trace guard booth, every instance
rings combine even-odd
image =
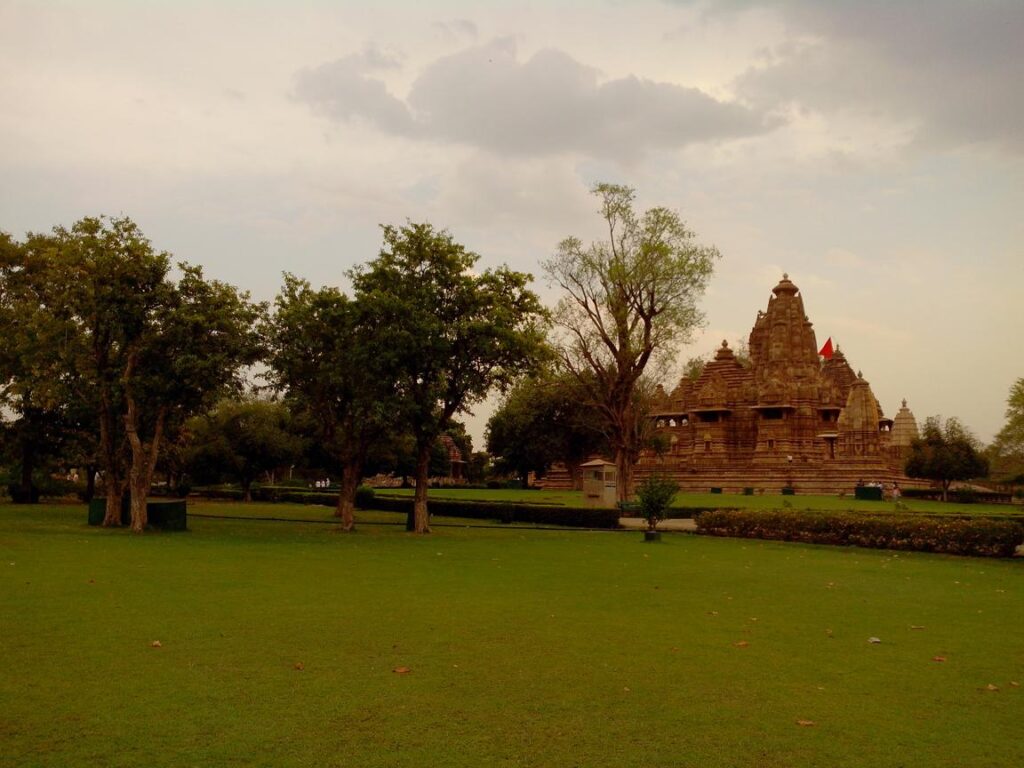
[[[583,480],[583,489],[585,504],[590,507],[614,507],[617,500],[617,472],[615,464],[602,459],[597,459],[585,463],[580,466]]]

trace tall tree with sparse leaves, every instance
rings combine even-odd
[[[620,480],[618,490],[620,501],[630,497],[633,469],[644,443],[639,429],[637,387],[647,367],[688,339],[703,320],[697,304],[709,281],[720,252],[712,246],[701,246],[676,212],[660,206],[639,214],[634,211],[634,189],[614,184],[597,184],[592,191],[601,201],[600,214],[607,229],[607,238],[587,245],[575,237],[565,239],[544,266],[548,279],[565,292],[553,316],[560,331],[560,360],[566,371],[575,376],[605,421]]]
[[[402,413],[416,443],[416,489],[408,527],[419,533],[428,532],[427,486],[431,447],[448,426],[454,416],[484,399],[495,387],[503,388],[534,367],[544,351],[544,311],[536,295],[527,287],[532,276],[502,267],[477,274],[473,271],[478,258],[445,232],[436,230],[428,223],[410,223],[403,227],[383,226],[384,244],[377,259],[351,273],[357,297],[387,331],[387,340],[380,350],[380,358],[397,386],[403,406]]]

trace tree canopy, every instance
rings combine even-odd
[[[351,273],[357,299],[366,305],[368,313],[389,333],[378,354],[397,390],[402,403],[402,416],[415,440],[417,457],[415,502],[409,525],[417,532],[429,531],[426,496],[431,445],[446,429],[454,416],[484,399],[493,388],[504,388],[535,366],[544,349],[544,311],[536,295],[527,287],[531,276],[502,267],[477,273],[473,270],[479,257],[456,242],[448,232],[436,230],[428,223],[409,223],[402,227],[382,226],[384,243],[377,259]]]
[[[576,468],[592,454],[603,450],[604,442],[601,424],[595,423],[597,411],[585,401],[585,397],[574,378],[547,373],[527,378],[511,389],[488,421],[486,436],[488,452],[500,459],[497,470],[518,474],[524,486],[529,472],[544,475],[554,462],[565,462],[574,482],[579,478]]]
[[[251,484],[261,475],[283,466],[290,466],[301,457],[305,441],[293,429],[291,412],[281,403],[265,400],[248,398],[236,400],[223,400],[207,413],[194,417],[187,422],[188,441],[185,451],[185,460],[193,475],[205,475],[218,481],[225,476],[238,481],[242,488],[245,501],[251,501]]]
[[[1017,379],[1010,389],[1005,416],[1006,423],[996,436],[991,447],[992,464],[993,474],[1012,483],[1024,483],[1024,377]]]
[[[286,274],[284,285],[275,302],[275,312],[268,326],[269,366],[267,377],[294,410],[309,417],[314,425],[320,450],[339,465],[342,475],[337,512],[346,530],[353,530],[355,495],[367,455],[374,443],[397,424],[397,390],[384,365],[388,350],[388,332],[365,301],[353,300],[334,287],[312,288],[307,281]]]
[[[948,492],[951,482],[983,477],[988,474],[988,461],[982,454],[977,439],[955,418],[950,418],[943,422],[940,416],[926,418],[920,437],[912,442],[905,470],[909,477],[928,479],[941,484],[944,500],[948,499]]]
[[[146,500],[165,433],[241,384],[240,371],[260,356],[256,327],[263,308],[229,285],[204,278],[200,267],[178,264],[179,279],[170,277],[170,255],[155,251],[136,224],[126,217],[87,217],[68,228],[57,227],[49,234],[27,236],[18,264],[12,267],[6,259],[5,282],[16,275],[33,310],[3,320],[19,337],[18,355],[37,375],[22,378],[20,401],[24,403],[28,392],[37,402],[44,391],[49,399],[88,403],[94,412],[107,505],[106,525],[119,525],[122,494],[130,486],[133,530],[141,531],[146,525]]]
[[[560,356],[563,367],[578,380],[605,421],[618,470],[620,499],[629,497],[633,467],[643,442],[638,430],[636,386],[649,365],[690,338],[703,319],[697,304],[708,283],[720,253],[712,246],[701,246],[676,212],[659,206],[638,214],[634,211],[634,189],[614,184],[597,184],[592,191],[601,201],[600,213],[607,229],[607,238],[587,245],[573,236],[565,239],[544,266],[548,278],[565,292],[553,316],[561,331]]]

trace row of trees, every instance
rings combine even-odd
[[[414,442],[416,501],[410,527],[427,531],[426,489],[432,449],[460,412],[533,369],[545,354],[545,311],[528,285],[531,276],[503,268],[474,273],[477,256],[426,223],[383,228],[383,246],[377,259],[352,271],[353,296],[331,287],[316,288],[289,274],[272,309],[233,287],[204,277],[200,268],[181,262],[172,274],[170,256],[156,252],[129,218],[91,218],[20,243],[5,235],[0,243],[0,319],[6,340],[0,360],[0,383],[5,406],[14,417],[9,433],[17,444],[23,492],[31,499],[33,469],[46,455],[80,456],[90,479],[95,467],[101,469],[107,500],[106,525],[118,525],[123,494],[129,494],[133,530],[144,530],[147,500],[161,448],[172,442],[189,418],[208,411],[218,400],[241,391],[250,365],[263,361],[268,386],[280,394],[290,413],[311,426],[318,449],[341,469],[338,513],[351,529],[354,494],[369,451],[383,440],[408,433]],[[274,414],[250,412],[244,418],[262,418],[285,456],[294,446]],[[229,431],[240,415],[226,410],[221,428]]]
[[[280,395],[291,413],[312,426],[317,447],[341,469],[338,513],[350,528],[355,488],[375,444],[408,434],[415,457],[416,494],[410,527],[427,531],[426,489],[431,450],[456,417],[489,394],[552,361],[558,375],[535,380],[536,391],[566,391],[554,379],[572,386],[571,401],[590,413],[571,415],[556,403],[551,418],[573,424],[574,434],[563,445],[546,444],[543,450],[581,458],[598,444],[615,453],[628,496],[632,465],[643,442],[643,421],[637,409],[648,368],[701,322],[696,304],[707,283],[718,251],[699,245],[674,212],[659,207],[636,215],[632,188],[604,184],[594,187],[608,238],[588,245],[568,237],[544,266],[550,281],[562,288],[565,296],[551,316],[528,287],[531,276],[503,268],[474,273],[477,256],[427,223],[383,228],[383,245],[376,259],[351,271],[352,295],[289,275],[272,308],[233,287],[204,277],[200,269],[182,262],[172,271],[169,254],[156,252],[129,218],[89,218],[47,234],[30,234],[23,243],[0,236],[0,324],[8,341],[0,355],[0,398],[13,419],[8,431],[20,457],[23,494],[31,496],[33,468],[47,456],[60,455],[67,461],[102,470],[107,496],[106,525],[117,525],[122,495],[130,494],[134,530],[146,525],[145,500],[162,447],[191,418],[242,388],[250,365],[263,361],[268,386]],[[510,450],[504,450],[509,466],[523,466]],[[492,439],[500,444],[501,424],[492,424]],[[534,432],[538,446],[546,441],[542,431]]]

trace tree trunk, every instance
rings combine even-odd
[[[616,450],[615,457],[617,480],[617,492],[616,499],[620,502],[624,502],[628,501],[632,493],[633,479],[633,463],[629,451],[623,447]]]
[[[32,479],[35,466],[35,453],[30,439],[23,441],[22,446],[20,485],[22,497],[22,503],[36,503],[37,499],[33,491],[34,488]]]
[[[252,497],[251,488],[252,481],[247,479],[242,479],[243,498],[243,502],[248,503],[252,501]]]
[[[580,469],[581,462],[575,461],[566,461],[566,467],[570,477],[572,490],[577,491],[583,491],[583,478]]]
[[[943,480],[942,483],[942,501],[947,503],[948,499],[948,491],[952,481],[947,481]]]
[[[354,510],[355,506],[355,497],[361,473],[359,464],[356,460],[343,464],[337,507],[334,515],[340,518],[342,530],[351,532],[355,530]]]
[[[407,521],[407,529],[419,533],[430,533],[427,500],[427,493],[429,477],[429,467],[431,447],[430,441],[426,441],[423,445],[417,446],[417,459],[415,485],[414,500],[413,508]]]
[[[86,486],[84,494],[84,501],[87,503],[91,502],[95,494],[95,479],[97,468],[95,464],[86,464]]]
[[[116,419],[108,390],[104,388],[101,394],[100,423],[100,435],[101,457],[104,475],[103,477],[106,502],[105,516],[103,522],[103,527],[119,527],[121,523],[121,507],[125,486],[118,447]]]
[[[147,447],[142,441],[138,432],[139,420],[136,403],[131,395],[127,393],[126,398],[127,412],[125,416],[125,426],[132,452],[132,461],[130,471],[130,480],[131,530],[136,533],[143,533],[148,522],[146,504],[157,462],[166,412],[165,407],[160,407],[158,411],[151,443]]]

